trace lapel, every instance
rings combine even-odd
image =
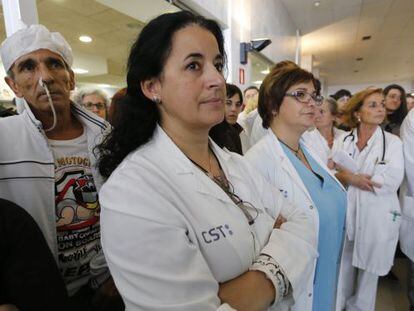
[[[304,146],[306,150],[313,158],[319,165],[322,169],[328,173],[340,186],[342,190],[346,192],[346,190],[343,186],[342,184],[330,170],[327,166],[320,158],[315,152],[313,152],[312,148],[309,148],[309,147],[303,139],[301,139],[301,143],[303,147]]]
[[[293,181],[306,195],[312,203],[312,199],[307,189],[301,179],[299,175],[291,162],[284,152],[280,143],[273,131],[269,127],[268,132],[266,139],[266,146],[268,149],[269,153],[273,156],[275,163],[279,163],[282,168],[288,176],[290,176]]]
[[[171,139],[158,124],[154,134],[154,141],[156,145],[157,153],[168,154],[169,162],[178,185],[179,184],[185,184],[185,189],[189,189],[190,191],[200,193],[206,196],[213,197],[221,201],[228,203],[234,203],[225,192],[212,180],[189,160],[187,156],[179,149]],[[231,155],[222,150],[210,139],[213,150],[219,160],[226,175],[230,179],[229,173],[227,168]]]

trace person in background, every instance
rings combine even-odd
[[[391,84],[384,88],[383,93],[385,97],[385,101],[386,113],[387,114],[386,118],[381,126],[386,131],[399,136],[400,127],[404,119],[407,114],[407,110],[406,95],[405,90],[399,85],[395,84]]]
[[[127,88],[123,88],[119,90],[112,96],[111,100],[111,104],[109,106],[107,117],[108,122],[113,126],[116,126],[117,122],[119,118],[119,113],[118,115],[119,109],[120,111],[119,105],[121,105],[123,99],[126,95],[127,91]]]
[[[314,125],[316,111],[323,102],[323,97],[319,95],[319,84],[311,73],[296,66],[288,66],[278,63],[265,78],[260,88],[258,109],[267,133],[257,144],[251,147],[245,156],[245,160],[251,164],[293,204],[299,207],[312,218],[315,231],[318,232],[318,250],[319,256],[315,264],[313,274],[305,283],[306,292],[296,300],[292,309],[300,311],[315,310],[321,311],[334,309],[338,275],[344,234],[346,203],[346,195],[345,190],[336,178],[330,172],[323,161],[319,157],[301,138],[302,134],[309,128]]]
[[[242,93],[238,87],[232,84],[226,84],[226,91],[227,97],[225,105],[225,115],[224,120],[220,123],[212,127],[209,133],[209,135],[217,145],[218,145],[222,148],[225,147],[229,150],[238,153],[242,155],[243,151],[241,139],[240,135],[244,135],[245,138],[246,136],[241,125],[237,123],[237,118],[240,112],[241,112],[243,100]],[[246,145],[244,149],[246,150]]]
[[[67,310],[68,299],[65,285],[57,267],[56,262],[45,240],[41,231],[35,221],[25,210],[13,203],[0,198],[0,311],[7,308],[23,311],[36,311],[40,310],[44,311]]]
[[[250,86],[245,89],[244,94],[243,110],[238,116],[237,123],[241,125],[245,131],[248,138],[250,139],[250,136],[254,120],[258,114],[257,111],[258,95],[259,89],[255,86]]]
[[[401,211],[397,191],[402,181],[404,173],[404,160],[401,140],[396,136],[385,131],[380,127],[386,116],[386,111],[382,89],[374,88],[369,88],[353,95],[345,108],[345,122],[353,129],[340,138],[333,151],[335,159],[342,159],[336,163],[338,171],[336,175],[348,189],[348,204],[345,243],[341,268],[339,292],[337,310],[354,310],[375,311],[375,306],[378,278],[388,273],[392,267],[397,244],[401,219]]]
[[[322,105],[316,108],[319,112],[315,119],[315,128],[304,133],[302,137],[306,143],[315,153],[319,155],[320,159],[332,170],[334,169],[334,164],[332,160],[332,150],[335,143],[344,132],[343,130],[336,128],[336,120],[339,112],[337,102],[332,98],[325,98]]]
[[[255,111],[256,115],[255,116],[252,124],[249,138],[250,146],[254,146],[259,140],[267,134],[267,130],[263,125],[263,121],[260,115],[260,113],[259,115],[256,109]],[[298,67],[298,65],[297,64],[293,62],[288,60],[284,60],[276,64],[275,67],[279,68],[284,67]],[[318,85],[318,89],[320,90],[320,85]],[[316,82],[319,83],[319,81]]]
[[[99,89],[95,88],[83,88],[76,92],[74,100],[77,104],[82,106],[100,117],[105,120],[107,119],[109,101],[108,97],[105,92]]]
[[[73,58],[70,46],[59,33],[51,32],[43,25],[32,25],[27,28],[19,30],[4,40],[1,47],[1,55],[4,68],[7,74],[5,80],[15,94],[23,103],[20,115],[0,119],[0,141],[2,145],[0,152],[0,197],[10,200],[25,209],[35,220],[42,231],[65,282],[73,309],[82,310],[94,310],[91,305],[93,298],[97,310],[102,310],[107,298],[112,299],[113,281],[108,277],[100,278],[101,274],[92,277],[93,263],[99,255],[105,265],[100,242],[100,207],[98,199],[98,192],[102,179],[95,166],[96,159],[93,150],[109,127],[107,122],[70,100],[70,93],[75,87],[75,76],[71,67]]]
[[[407,114],[413,107],[414,109],[414,96],[412,92],[411,94],[407,94],[406,98],[407,110]]]
[[[401,187],[400,194],[402,213],[402,218],[399,241],[402,252],[408,257],[407,290],[408,298],[410,305],[410,311],[414,311],[414,110],[410,110],[403,122],[401,126],[400,133],[404,151],[405,177],[405,181]]]
[[[344,89],[340,89],[334,94],[329,97],[331,97],[337,101],[338,109],[338,113],[336,118],[337,128],[341,129],[342,130],[349,131],[350,129],[344,122],[344,111],[347,103],[352,96],[351,92],[348,90]]]
[[[315,255],[315,235],[311,221],[303,212],[285,201],[279,191],[268,184],[238,155],[220,148],[208,137],[209,129],[223,120],[226,95],[223,68],[225,64],[224,40],[220,27],[216,22],[186,11],[162,15],[148,22],[133,45],[128,59],[127,82],[127,93],[120,107],[119,121],[99,149],[101,156],[99,163],[100,172],[108,179],[100,192],[102,208],[102,243],[111,272],[129,311],[147,310],[182,311],[266,310],[272,303],[273,311],[290,296],[297,297],[303,289],[303,281],[309,279]]]

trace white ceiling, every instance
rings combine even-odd
[[[314,55],[315,65],[320,71],[320,75],[326,79],[328,85],[371,83],[386,82],[396,80],[414,80],[414,0],[321,0],[319,8],[314,6],[314,0],[281,0],[301,32],[302,38],[302,55],[309,54]],[[362,42],[362,36],[371,35],[371,40]],[[359,57],[363,57],[363,61],[355,61]]]
[[[107,84],[117,88],[125,86],[125,69],[129,48],[150,16],[154,16],[177,9],[163,0],[152,0],[149,6],[147,0],[119,0],[36,0],[39,19],[39,23],[43,24],[52,31],[57,31],[61,33],[72,47],[74,55],[74,63],[73,68],[77,67],[89,70],[87,74],[76,74],[76,82],[81,83]],[[81,43],[78,38],[82,35],[89,35],[94,40],[89,44]],[[5,37],[4,23],[0,21],[0,40],[3,41]],[[122,6],[132,8],[129,12],[123,10]],[[0,18],[4,17],[1,11]]]

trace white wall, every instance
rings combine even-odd
[[[353,94],[366,88],[374,86],[375,87],[384,88],[389,85],[392,84],[397,84],[401,86],[405,89],[406,92],[413,92],[414,90],[414,81],[407,80],[403,81],[392,81],[384,83],[361,84],[337,85],[328,86],[326,95],[331,95],[333,94],[340,89],[347,89]]]
[[[228,65],[229,69],[228,82],[234,83],[243,89],[252,84],[250,77],[251,68],[250,64],[244,65],[240,64],[240,42],[248,42],[253,39],[266,37],[272,39],[272,44],[264,49],[262,52],[265,56],[275,62],[288,59],[294,61],[296,48],[296,28],[286,9],[280,0],[263,0],[259,1],[251,0],[183,0],[184,3],[197,12],[211,18],[215,18],[222,26],[226,34],[226,49],[229,61]],[[239,82],[239,68],[245,69],[245,84],[240,86]]]

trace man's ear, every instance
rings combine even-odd
[[[70,81],[69,80],[70,85],[70,89],[71,91],[75,89],[75,75],[72,69],[69,69]]]
[[[156,78],[151,78],[153,79],[146,80],[142,82],[140,86],[143,93],[148,99],[155,102],[160,101],[161,101],[161,86],[160,81]]]
[[[16,97],[22,98],[23,96],[24,95],[20,92],[19,87],[18,87],[16,82],[11,77],[7,76],[4,79],[5,81],[12,90],[15,93]]]

